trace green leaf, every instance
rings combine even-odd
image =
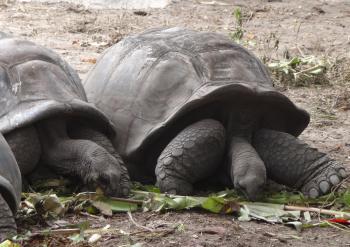
[[[246,222],[251,220],[251,217],[249,216],[250,212],[248,207],[244,205],[243,205],[240,210],[240,212],[239,210],[240,216],[238,218],[239,222],[240,221]]]
[[[207,198],[202,204],[202,207],[207,210],[214,213],[220,213],[222,210],[224,206],[224,204],[222,200],[219,200],[223,198],[221,198],[209,197],[211,198]]]
[[[93,205],[89,204],[89,205],[85,207],[86,212],[90,214],[95,215],[99,213],[99,210],[95,207]]]
[[[301,63],[301,59],[298,57],[293,57],[288,63],[288,65],[293,67],[294,66],[299,65]]]
[[[158,187],[154,185],[144,185],[138,182],[133,182],[133,189],[136,190],[140,190],[150,192],[156,193],[160,193],[160,191],[159,187]]]
[[[296,193],[284,192],[280,192],[278,193],[268,194],[264,195],[263,201],[268,203],[279,204],[287,204],[291,203],[296,204],[305,204],[306,200],[302,194],[300,193]]]
[[[289,211],[283,210],[284,206],[284,205],[275,204],[267,203],[258,203],[248,202],[243,205],[246,207],[246,211],[248,211],[249,218],[253,218],[265,221],[271,223],[281,223],[285,221],[290,221],[288,220],[296,221],[300,219],[300,211]]]
[[[84,235],[82,234],[75,234],[73,235],[68,237],[68,239],[70,239],[73,243],[74,244],[81,242],[85,240],[84,237]]]
[[[242,13],[241,8],[236,8],[233,13],[234,16],[238,26],[242,26]]]
[[[20,247],[20,245],[16,243],[14,243],[9,240],[5,240],[4,242],[0,243],[0,247]]]
[[[187,196],[183,197],[180,197],[172,199],[177,203],[177,205],[175,209],[189,209],[200,206],[202,202],[201,198],[197,197],[198,198],[194,197]]]
[[[110,208],[112,212],[126,212],[130,211],[132,212],[137,210],[138,209],[138,205],[137,203],[122,201],[120,201],[116,199],[105,197],[103,197],[99,200],[103,203],[107,204]]]
[[[350,207],[350,190],[346,190],[348,191],[345,191],[343,195],[341,197],[342,202],[348,207]]]

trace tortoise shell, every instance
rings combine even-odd
[[[114,129],[107,117],[91,104],[87,103],[87,99],[81,82],[76,72],[63,60],[53,51],[31,42],[2,35],[0,39],[0,133],[5,134],[15,129],[28,125],[45,118],[61,115],[65,115],[83,117],[96,124],[112,135],[114,135]]]
[[[14,156],[4,137],[0,134],[0,192],[3,197],[6,201],[14,214],[16,212],[20,202],[21,198],[22,185],[21,174],[18,165]]]

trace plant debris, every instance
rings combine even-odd
[[[271,72],[278,82],[285,86],[309,86],[313,84],[328,84],[329,82],[326,75],[327,68],[330,68],[330,63],[327,59],[323,58],[318,58],[314,56],[295,56],[294,58],[270,62],[267,65]]]
[[[172,210],[182,210],[199,209],[218,214],[232,214],[240,221],[247,221],[256,220],[274,224],[278,223],[294,227],[297,231],[301,231],[305,228],[320,226],[335,226],[343,230],[349,229],[350,221],[350,189],[343,192],[335,192],[316,199],[309,199],[298,193],[282,192],[271,194],[266,194],[261,202],[248,202],[233,190],[227,190],[205,196],[182,196],[159,193],[159,188],[152,186],[137,185],[130,198],[116,198],[104,196],[101,191],[93,192],[85,192],[73,195],[63,196],[48,192],[44,193],[23,193],[23,199],[19,215],[23,216],[35,214],[45,221],[59,218],[66,214],[72,214],[83,213],[88,216],[101,215],[105,217],[110,217],[116,213],[127,212],[130,222],[142,231],[152,234],[167,234],[179,228],[179,225],[160,230],[154,227],[146,226],[136,221],[131,213],[137,211],[148,212],[146,211],[161,212]],[[65,236],[74,244],[82,242],[93,243],[99,241],[104,234],[124,234],[129,235],[135,233],[127,233],[119,229],[113,228],[108,225],[102,228],[91,228],[89,222],[82,222],[76,225],[63,224],[46,224],[50,227],[45,230],[28,233],[25,238],[31,238],[35,236],[48,235],[52,234]],[[200,231],[212,234],[222,234],[225,229],[208,228]],[[14,242],[22,237],[14,237]]]

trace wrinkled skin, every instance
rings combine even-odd
[[[204,119],[189,126],[182,131],[169,143],[160,156],[156,168],[157,183],[163,192],[179,194],[189,194],[193,192],[193,184],[213,174],[219,167],[222,160],[226,160],[227,167],[233,186],[251,200],[258,200],[262,193],[267,177],[281,184],[301,190],[305,195],[313,198],[329,193],[332,188],[337,185],[347,176],[344,167],[316,149],[312,148],[295,137],[286,133],[270,130],[256,128],[256,111],[243,111],[238,114],[233,112],[226,123],[227,128],[217,120],[209,119]]]
[[[30,173],[35,168],[39,161],[53,170],[57,173],[71,177],[80,179],[82,183],[90,189],[94,190],[99,186],[107,195],[116,196],[126,196],[129,192],[129,180],[127,171],[122,161],[115,151],[112,155],[105,147],[110,148],[110,141],[104,134],[84,126],[79,126],[80,133],[72,133],[73,137],[68,134],[68,127],[65,119],[50,119],[41,121],[35,125],[16,130],[4,136],[13,151],[23,175]],[[94,134],[85,133],[90,131]]]

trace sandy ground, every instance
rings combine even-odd
[[[238,7],[242,9],[245,34],[243,40],[248,44],[247,48],[262,58],[277,59],[287,52],[292,55],[307,55],[324,56],[335,64],[327,76],[330,83],[305,87],[288,87],[281,90],[297,104],[309,111],[311,115],[310,127],[301,135],[302,139],[339,160],[350,170],[350,38],[350,2],[346,0],[322,0],[295,1],[279,0],[215,1],[177,0],[164,9],[152,9],[141,13],[130,10],[103,10],[89,9],[73,4],[18,3],[10,0],[0,0],[0,30],[38,43],[48,47],[61,54],[79,73],[82,79],[104,49],[119,41],[122,37],[151,28],[163,26],[181,26],[199,30],[208,30],[229,34],[235,30],[235,22],[231,12]],[[123,235],[105,236],[93,246],[120,246],[135,243],[144,243],[144,246],[350,246],[350,234],[331,228],[323,229],[319,228],[306,230],[301,233],[284,226],[259,223],[243,223],[234,221],[232,216],[214,215],[192,212],[156,214],[150,213],[136,213],[133,218],[141,224],[154,227],[160,232],[137,233],[138,229],[125,214],[119,214],[107,219],[101,218],[72,217],[65,220],[72,222],[91,220],[94,226],[102,226],[110,224],[132,234],[128,236]],[[70,243],[65,238],[38,238],[27,243],[28,246],[45,243],[49,246],[59,246]],[[168,230],[177,224],[184,226],[172,231]],[[34,225],[32,229],[39,227]]]

